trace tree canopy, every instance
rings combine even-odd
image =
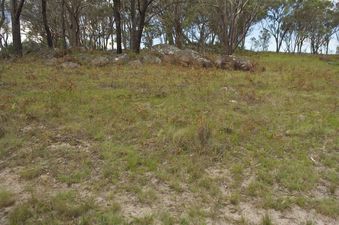
[[[24,30],[26,41],[33,41],[51,48],[81,48],[106,50],[111,49],[116,49],[117,53],[122,53],[124,49],[129,49],[137,53],[144,47],[149,48],[155,43],[165,43],[175,45],[180,48],[188,46],[204,50],[209,47],[222,50],[224,54],[231,54],[239,48],[243,48],[246,38],[251,33],[253,26],[259,23],[263,27],[256,45],[261,45],[258,49],[267,50],[268,43],[273,37],[277,52],[281,51],[284,45],[287,52],[301,52],[307,42],[311,53],[317,54],[324,48],[328,54],[330,40],[338,36],[339,13],[339,4],[335,4],[329,0],[186,0],[52,0],[0,0],[0,48],[4,49],[11,45],[16,55],[22,55],[21,37]]]

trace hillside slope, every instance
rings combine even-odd
[[[80,68],[68,69],[46,65],[44,61],[36,58],[27,58],[13,62],[1,62],[0,101],[0,224],[275,224],[337,224],[339,208],[339,116],[338,112],[339,90],[339,64],[322,61],[317,57],[265,54],[249,56],[266,67],[266,71],[253,73],[154,65],[137,67],[118,65],[98,67],[83,64]]]

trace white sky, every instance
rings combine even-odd
[[[258,38],[260,34],[260,30],[262,29],[262,25],[259,23],[253,27],[253,31],[252,32],[246,39],[245,47],[250,50],[252,45],[250,38],[254,37],[258,39]],[[329,54],[335,54],[336,52],[336,48],[339,47],[339,43],[335,35],[334,35],[331,41],[330,42],[329,50]],[[273,36],[270,41],[269,50],[270,51],[275,51],[276,47]],[[310,47],[308,42],[306,42],[302,50],[308,53],[310,52]],[[281,50],[283,52],[285,48],[285,44],[283,43]]]

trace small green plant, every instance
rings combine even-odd
[[[0,209],[6,207],[13,205],[15,202],[14,194],[6,190],[0,189]]]
[[[26,221],[33,216],[33,212],[29,204],[27,203],[23,203],[25,204],[20,205],[17,207],[12,211],[11,212],[9,216],[9,221],[10,225],[18,225],[27,224]]]
[[[265,214],[262,219],[261,225],[273,225],[273,223],[269,215],[267,214]]]
[[[70,191],[68,192],[62,192],[57,194],[52,200],[52,206],[55,211],[62,216],[68,217],[70,218],[74,217],[78,217],[85,213],[91,208],[93,207],[93,203],[79,201],[75,192]]]
[[[315,221],[314,223],[312,220],[307,220],[304,225],[315,225]]]
[[[41,175],[43,171],[41,167],[39,166],[34,166],[27,168],[23,169],[20,173],[20,176],[25,179],[30,180],[35,178]]]
[[[238,205],[240,202],[240,194],[236,192],[237,193],[232,193],[229,198],[230,203],[233,205]]]

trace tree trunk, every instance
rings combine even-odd
[[[21,33],[21,27],[20,20],[12,19],[12,33],[13,43],[14,51],[15,55],[20,56],[22,56],[22,50]]]
[[[22,52],[21,32],[20,15],[21,17],[22,8],[25,1],[26,0],[20,0],[19,4],[18,5],[17,0],[13,0],[11,1],[12,5],[11,15],[12,23],[12,34],[13,42],[14,54],[17,56],[21,57],[23,53]]]
[[[114,14],[116,26],[116,32],[117,50],[117,54],[121,54],[122,52],[122,37],[121,20],[121,13],[120,15],[121,4],[120,0],[114,0]],[[113,43],[112,44],[113,46]]]
[[[53,48],[53,41],[52,37],[48,23],[47,16],[46,8],[47,8],[46,4],[46,0],[42,0],[41,5],[42,3],[42,12],[43,22],[46,34],[47,42],[49,48]]]
[[[131,23],[130,40],[130,47],[134,52],[136,40],[137,35],[136,34],[136,2],[135,0],[131,0]]]
[[[182,27],[179,14],[179,4],[181,3],[176,3],[175,8],[175,15],[176,15],[174,20],[175,26],[175,41],[176,47],[180,48],[181,49],[183,44],[182,37]]]
[[[146,14],[146,8],[147,10],[146,6],[144,9],[140,11],[139,25],[138,26],[137,35],[135,39],[133,51],[136,53],[140,53],[140,49],[141,45],[142,36],[145,24]]]
[[[62,8],[61,12],[62,26],[62,34],[63,48],[64,50],[67,49],[66,34],[65,18],[65,0],[62,0]]]
[[[170,45],[174,45],[173,34],[172,30],[171,28],[166,26],[166,37],[165,35],[166,39],[166,43],[168,43]]]

